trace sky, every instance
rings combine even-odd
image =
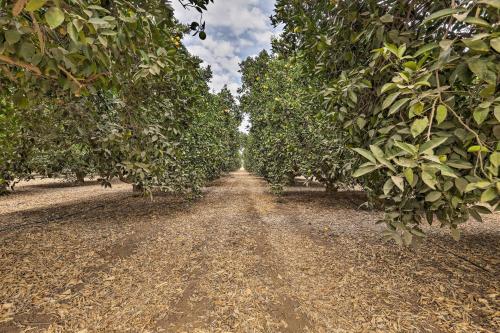
[[[206,23],[207,39],[203,41],[196,37],[188,36],[184,37],[184,43],[190,52],[204,60],[205,64],[211,66],[213,73],[211,87],[216,93],[226,84],[235,96],[241,81],[238,64],[249,56],[255,56],[263,49],[270,49],[272,36],[280,32],[272,28],[269,18],[273,12],[274,6],[274,0],[216,0],[208,6],[208,11],[204,13],[203,19]],[[175,10],[175,14],[181,23],[190,23],[199,20],[199,14],[194,10],[185,10],[177,0],[172,0],[172,4]],[[248,124],[248,119],[245,119],[239,130],[246,131]]]

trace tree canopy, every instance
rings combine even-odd
[[[201,60],[189,54],[182,44],[183,34],[191,32],[202,34],[204,22],[183,26],[175,20],[171,6],[163,1],[67,1],[20,0],[3,2],[0,11],[0,54],[1,84],[0,145],[4,147],[0,153],[0,184],[11,186],[17,180],[30,178],[35,173],[45,175],[67,175],[81,179],[86,175],[98,177],[106,186],[115,177],[148,191],[154,188],[170,191],[197,191],[204,182],[237,166],[239,149],[237,142],[240,114],[232,96],[226,88],[219,94],[211,94],[208,83],[212,75],[210,69],[201,68]],[[185,6],[203,12],[211,0],[180,1]]]
[[[500,65],[499,1],[398,1],[394,0],[314,1],[278,0],[272,22],[284,25],[282,36],[273,42],[273,55],[262,54],[243,63],[242,70],[244,79],[242,109],[249,112],[253,126],[249,136],[245,163],[268,179],[279,192],[290,174],[313,177],[334,189],[339,186],[357,184],[366,189],[373,199],[383,202],[387,236],[407,245],[419,240],[424,236],[421,225],[424,220],[431,224],[436,217],[440,224],[450,228],[454,237],[459,238],[458,226],[472,217],[481,221],[481,214],[498,210],[500,187],[498,172],[500,161],[500,98],[498,92]]]

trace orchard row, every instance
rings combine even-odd
[[[344,186],[362,185],[375,203],[384,206],[387,236],[408,245],[425,237],[421,227],[425,221],[449,227],[454,237],[459,238],[459,225],[473,218],[481,221],[481,214],[493,212],[499,208],[500,114],[499,76],[500,72],[500,0],[466,1],[328,0],[316,1],[278,0],[273,23],[285,26],[282,36],[273,42],[273,55],[262,53],[243,62],[242,110],[250,115],[252,128],[246,143],[245,164],[247,168],[265,177],[277,193],[294,177],[300,175],[322,182],[331,190]]]
[[[136,189],[147,191],[158,190],[196,193],[205,182],[239,166],[239,126],[241,117],[232,95],[226,88],[217,94],[211,93],[208,84],[212,75],[211,70],[201,67],[201,60],[188,53],[181,40],[184,33],[193,32],[204,38],[204,22],[193,22],[190,27],[181,26],[173,16],[173,9],[163,1],[91,1],[19,0],[3,2],[0,8],[0,154],[0,190],[6,191],[18,181],[38,176],[65,176],[80,181],[87,177],[96,177],[106,186],[116,178],[134,185]],[[191,0],[180,2],[203,13],[210,0]]]

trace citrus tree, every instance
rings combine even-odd
[[[30,177],[35,173],[69,173],[80,179],[86,174],[93,174],[108,186],[112,178],[118,178],[146,191],[156,188],[167,191],[198,191],[203,182],[233,168],[238,148],[234,147],[233,137],[237,137],[239,114],[235,104],[219,102],[222,98],[210,93],[208,86],[211,74],[201,67],[201,60],[190,55],[182,44],[183,34],[191,32],[205,39],[204,22],[194,22],[189,26],[181,25],[175,20],[171,6],[163,1],[60,1],[2,1],[0,9],[0,76],[2,111],[0,123],[3,133],[0,138],[9,148],[1,151],[0,182],[4,188],[17,179]],[[221,129],[201,138],[217,146],[217,151],[198,160],[191,157],[193,151],[202,151],[208,143],[191,139],[195,133],[206,132],[207,125]],[[194,8],[202,13],[211,1],[205,0],[180,1],[187,8]],[[211,113],[222,114],[231,119],[224,124]]]
[[[346,167],[355,154],[346,145],[343,131],[335,121],[335,115],[321,112],[321,101],[315,93],[321,87],[318,80],[307,78],[307,72],[302,63],[288,59],[278,54],[269,55],[266,51],[254,58],[249,58],[240,65],[243,76],[243,85],[241,91],[241,107],[249,116],[252,124],[245,150],[245,164],[246,168],[265,177],[272,185],[273,190],[278,193],[282,191],[284,185],[292,182],[295,177],[300,175],[324,183],[329,191],[335,191],[340,184],[352,184],[350,175],[352,170]]]
[[[459,225],[472,217],[481,221],[481,214],[498,210],[500,187],[498,172],[500,152],[500,98],[498,94],[500,37],[499,15],[500,5],[499,0],[467,1],[397,1],[393,0],[323,1],[277,0],[274,24],[284,24],[284,31],[280,39],[273,44],[275,52],[293,63],[301,63],[305,76],[321,81],[314,94],[323,106],[317,112],[319,119],[328,117],[342,145],[357,154],[357,158],[338,149],[320,152],[318,158],[337,161],[341,169],[352,170],[349,175],[373,195],[382,199],[385,207],[384,221],[388,225],[387,236],[407,245],[419,240],[424,236],[421,225],[424,220],[432,224],[436,218],[441,225],[450,227],[453,237],[459,238]],[[260,142],[262,137],[254,136],[251,140]],[[270,164],[274,155],[270,154],[266,163]]]

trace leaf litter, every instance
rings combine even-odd
[[[38,180],[22,185],[16,194],[0,199],[0,332],[344,332],[495,332],[500,330],[499,259],[500,236],[499,215],[487,216],[482,224],[472,222],[462,227],[462,240],[456,243],[447,231],[434,228],[428,229],[428,239],[417,249],[404,249],[382,239],[381,226],[374,224],[380,213],[357,209],[364,200],[363,194],[354,190],[327,195],[321,187],[290,186],[281,198],[273,197],[262,180],[240,170],[208,185],[202,199],[190,202],[174,195],[157,195],[153,201],[133,195],[128,185],[116,183],[111,190],[103,190],[96,184],[80,187],[61,186],[50,180]]]

